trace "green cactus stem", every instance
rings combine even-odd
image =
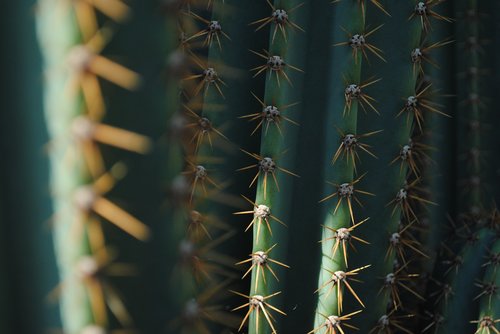
[[[444,304],[442,313],[443,319],[442,325],[439,329],[439,333],[469,333],[474,331],[474,324],[470,323],[466,323],[463,319],[470,321],[476,319],[479,309],[478,303],[472,303],[478,294],[479,289],[475,288],[478,278],[483,278],[485,270],[484,261],[487,257],[488,251],[491,248],[494,236],[490,230],[483,228],[478,233],[473,235],[460,254],[461,263],[450,270],[453,277],[450,283],[452,293],[447,300],[443,299],[442,304]],[[468,304],[468,308],[463,306]]]
[[[480,299],[480,304],[479,317],[476,319],[471,321],[472,324],[477,324],[477,333],[480,334],[495,333],[499,328],[498,322],[500,322],[498,318],[500,313],[498,297],[498,288],[500,285],[500,276],[498,273],[498,256],[500,253],[500,243],[497,239],[488,251],[487,256],[483,265],[486,269],[484,276],[481,282],[476,282],[476,285],[479,289],[477,294],[474,299]]]
[[[372,87],[365,87],[361,73],[361,68],[364,61],[362,52],[368,52],[364,44],[365,24],[364,12],[365,4],[345,1],[333,6],[334,15],[330,22],[333,38],[338,44],[332,51],[332,57],[341,61],[333,61],[329,70],[330,82],[330,91],[335,92],[329,96],[327,108],[326,134],[332,134],[327,138],[325,175],[334,185],[325,187],[325,199],[332,198],[328,203],[329,208],[325,216],[322,237],[322,255],[320,272],[318,282],[318,302],[315,317],[314,328],[319,328],[325,324],[330,316],[339,316],[344,314],[342,307],[342,296],[353,292],[356,287],[352,287],[351,274],[357,275],[360,268],[348,266],[348,254],[352,253],[351,244],[360,241],[350,237],[357,234],[356,228],[362,219],[356,215],[354,219],[352,207],[357,204],[354,198],[359,197],[357,179],[355,166],[359,163],[358,158],[352,151],[357,150],[356,154],[362,154],[357,143],[365,138],[358,137],[357,125],[359,109],[369,108],[366,102],[372,103],[367,92]],[[358,304],[356,309],[347,309],[348,313],[364,306]],[[366,43],[370,42],[370,37],[366,36]],[[359,45],[355,44],[361,39],[364,41]]]
[[[45,0],[38,3],[37,29],[45,64],[46,75],[44,108],[49,133],[52,140],[50,159],[52,168],[51,185],[54,196],[54,244],[61,278],[61,315],[64,331],[69,334],[79,334],[89,326],[97,325],[107,329],[110,325],[106,303],[112,304],[111,311],[124,326],[131,326],[130,317],[113,289],[102,280],[99,264],[107,258],[106,247],[99,220],[104,219],[138,239],[145,240],[149,237],[149,230],[144,224],[105,197],[106,194],[126,172],[120,163],[106,171],[98,142],[137,152],[146,153],[150,147],[150,141],[142,136],[100,123],[105,111],[105,106],[97,76],[128,89],[134,89],[139,83],[138,75],[101,55],[101,51],[110,36],[110,28],[97,26],[95,9],[88,3],[78,3],[67,5],[51,0]],[[126,12],[123,6],[111,6],[114,13],[121,18]]]
[[[372,42],[386,52],[384,56],[387,62],[376,66],[364,63],[363,72],[382,78],[383,84],[373,86],[371,94],[379,102],[380,116],[369,114],[358,119],[358,132],[363,133],[384,128],[384,133],[373,137],[370,142],[379,160],[363,160],[360,166],[368,174],[360,184],[377,195],[365,203],[365,210],[371,219],[360,231],[359,237],[370,242],[370,251],[360,256],[353,254],[353,268],[371,263],[369,278],[363,279],[364,283],[360,284],[357,291],[367,307],[359,321],[354,320],[352,324],[367,333],[373,330],[384,331],[386,325],[378,320],[387,317],[391,318],[394,308],[402,308],[400,294],[405,290],[412,291],[411,298],[419,298],[413,290],[412,280],[413,272],[405,272],[406,266],[394,247],[400,247],[407,253],[406,245],[398,243],[404,237],[398,233],[416,219],[414,212],[415,201],[410,198],[416,196],[414,185],[418,180],[407,179],[407,174],[410,169],[406,162],[391,163],[408,143],[415,126],[416,112],[411,103],[417,95],[417,79],[418,71],[414,71],[411,54],[421,43],[422,25],[418,17],[407,18],[415,14],[415,1],[397,1],[385,6],[391,17],[375,11],[368,11],[366,17],[371,22],[384,21],[383,33],[373,35]],[[399,238],[397,245],[391,242],[396,233]],[[358,306],[356,302],[347,304],[348,309]]]
[[[278,305],[276,296],[281,293],[277,280],[271,273],[271,269],[277,272],[276,278],[281,274],[279,267],[287,267],[280,260],[280,247],[285,247],[286,237],[285,220],[291,204],[291,178],[297,175],[287,168],[287,161],[293,161],[293,150],[296,144],[296,123],[288,113],[292,110],[291,104],[300,102],[297,87],[301,87],[303,78],[301,73],[303,61],[301,50],[305,42],[299,35],[304,28],[300,26],[307,16],[309,4],[293,0],[269,2],[269,14],[262,18],[255,18],[254,25],[258,29],[262,26],[269,26],[270,31],[269,46],[267,50],[251,50],[258,65],[253,69],[256,76],[261,75],[266,76],[264,97],[255,96],[262,109],[261,143],[259,154],[248,152],[253,159],[254,171],[258,171],[256,179],[257,189],[255,202],[252,203],[253,216],[253,244],[252,253],[254,257],[262,253],[268,255],[266,262],[254,262],[249,294],[250,304],[247,309],[249,333],[254,334],[258,333],[275,332],[276,328],[270,313],[285,315]],[[257,324],[257,315],[261,320]],[[272,248],[272,253],[268,253]]]

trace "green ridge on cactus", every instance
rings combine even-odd
[[[299,52],[305,42],[298,36],[305,27],[299,27],[297,23],[301,15],[307,16],[309,4],[294,0],[277,0],[268,12],[280,15],[280,10],[285,10],[288,16],[285,20],[270,20],[268,24],[270,30],[269,45],[268,50],[252,50],[255,55],[257,65],[254,72],[266,76],[264,97],[256,97],[264,103],[263,108],[276,107],[280,113],[279,123],[272,121],[268,123],[264,118],[261,128],[261,144],[258,161],[252,161],[259,164],[259,175],[255,203],[261,209],[269,209],[271,214],[277,218],[269,221],[270,229],[262,222],[255,221],[253,227],[253,246],[252,253],[261,252],[266,252],[277,244],[269,254],[270,258],[280,261],[280,247],[286,247],[286,227],[282,226],[279,221],[286,224],[287,213],[291,206],[291,199],[290,186],[296,174],[288,166],[287,162],[293,161],[293,151],[296,141],[293,120],[300,117],[297,112],[292,114],[293,106],[283,109],[282,108],[298,102],[296,98],[301,96],[297,88],[301,86],[303,62],[293,63],[298,58],[292,55]],[[258,296],[266,297],[281,293],[280,286],[268,269],[265,269],[265,283],[262,275],[257,276],[258,264],[252,271],[252,277],[249,297]],[[271,318],[264,315],[264,311],[257,310],[250,313],[249,324],[249,334],[265,333],[271,331],[271,322],[273,327],[277,326]],[[280,310],[278,294],[265,301]],[[265,307],[265,312],[270,312],[275,319],[281,315],[270,307]],[[260,319],[258,327],[256,321],[257,311]],[[278,270],[277,274],[282,276],[282,270]],[[275,264],[273,270],[278,269]],[[259,20],[264,18],[254,18]]]
[[[481,121],[485,112],[482,93],[483,77],[477,74],[467,74],[481,69],[481,57],[480,14],[478,8],[478,2],[474,0],[468,0],[455,5],[455,15],[463,20],[461,24],[457,24],[456,29],[457,38],[456,51],[456,60],[465,73],[459,74],[468,76],[467,80],[459,81],[457,87],[459,102],[457,106],[459,127],[457,142],[461,155],[458,160],[460,177],[459,184],[458,201],[460,205],[465,205],[465,211],[482,210],[481,206],[485,196],[480,186],[473,186],[476,179],[480,180],[484,178],[483,169],[482,162],[484,151],[482,144]]]
[[[386,63],[374,63],[378,60],[372,60],[372,64],[364,63],[363,72],[383,79],[371,88],[370,93],[378,102],[380,116],[371,114],[364,115],[358,119],[358,132],[363,133],[383,129],[383,133],[369,139],[378,160],[363,160],[359,168],[367,172],[367,176],[360,182],[360,186],[376,195],[364,202],[364,210],[371,219],[361,230],[359,237],[370,242],[369,251],[363,254],[353,253],[354,267],[372,264],[366,271],[369,277],[363,276],[363,284],[359,284],[357,292],[363,299],[366,309],[360,317],[351,322],[364,333],[368,333],[377,326],[380,317],[389,313],[390,288],[384,288],[384,281],[389,273],[395,273],[395,252],[387,254],[391,235],[400,230],[400,221],[406,216],[395,198],[405,186],[408,165],[400,166],[401,162],[391,163],[399,154],[404,145],[408,143],[414,127],[414,115],[410,110],[406,110],[398,117],[397,115],[404,109],[407,98],[416,95],[417,76],[411,61],[411,52],[420,45],[422,27],[419,18],[408,19],[415,9],[414,0],[389,2],[385,8],[392,16],[388,17],[379,11],[367,11],[366,17],[369,22],[385,23],[380,32],[371,36],[371,43],[383,50]],[[351,309],[356,307],[356,303],[350,302],[346,308]],[[403,289],[397,285],[397,289],[401,294]],[[409,223],[415,218],[411,217],[405,224]],[[399,260],[400,266],[404,264]]]
[[[38,18],[37,25],[40,43],[47,71],[50,73],[45,92],[45,112],[50,135],[56,142],[51,155],[52,175],[52,191],[61,198],[55,202],[54,209],[58,218],[54,225],[54,239],[61,281],[64,286],[61,295],[61,308],[63,327],[68,334],[78,334],[86,326],[94,322],[85,286],[74,276],[78,260],[89,254],[88,242],[83,234],[78,241],[68,237],[73,229],[68,222],[74,222],[81,214],[71,201],[74,192],[81,186],[86,184],[87,174],[83,157],[74,158],[70,166],[62,159],[73,150],[73,143],[64,139],[76,116],[82,113],[83,109],[81,98],[75,94],[60,94],[65,91],[70,77],[68,71],[64,69],[69,51],[81,42],[75,16],[71,6],[59,6],[58,1],[50,0],[38,2]]]
[[[190,282],[192,278],[189,274],[182,275],[182,269],[178,267],[182,260],[179,259],[181,251],[181,244],[186,236],[188,214],[184,208],[184,191],[188,180],[181,174],[185,159],[181,138],[184,130],[182,122],[186,121],[182,113],[180,99],[181,91],[180,77],[183,73],[188,61],[186,53],[182,51],[179,40],[178,15],[181,15],[179,11],[172,10],[166,13],[165,21],[166,37],[165,41],[166,55],[166,90],[167,108],[165,112],[168,120],[166,132],[168,147],[166,146],[168,166],[166,166],[166,184],[169,200],[167,211],[168,237],[169,242],[167,244],[169,257],[168,261],[178,265],[170,267],[167,273],[168,283],[167,293],[172,296],[168,311],[169,317],[168,321],[169,331],[174,329],[175,317],[181,317],[186,303],[194,295],[187,296],[179,291],[186,291],[186,282]]]
[[[457,44],[456,49],[456,56],[457,62],[464,72],[459,75],[467,75],[469,79],[458,82],[457,89],[459,100],[457,107],[458,115],[458,149],[462,155],[459,159],[460,167],[458,171],[458,206],[463,212],[459,214],[460,223],[467,225],[462,228],[471,240],[477,232],[478,238],[478,245],[466,245],[461,251],[462,264],[458,269],[457,275],[451,281],[452,287],[455,294],[451,296],[449,304],[443,306],[444,323],[441,333],[467,333],[474,330],[475,324],[469,323],[464,325],[460,319],[476,320],[480,306],[475,301],[475,292],[481,290],[472,288],[483,278],[484,269],[481,265],[491,247],[494,232],[481,227],[487,214],[485,210],[490,204],[484,203],[485,193],[481,186],[481,182],[484,178],[486,169],[481,164],[483,152],[482,136],[483,105],[481,101],[482,95],[481,87],[483,78],[473,71],[480,71],[481,64],[480,37],[480,16],[478,2],[474,0],[468,0],[455,5],[455,15],[463,20],[461,24],[456,25]],[[481,311],[484,311],[484,303],[481,301]],[[465,304],[472,305],[464,309]]]
[[[434,113],[430,113],[425,124],[423,137],[418,137],[430,148],[425,152],[430,160],[426,159],[424,167],[425,185],[429,190],[430,200],[440,205],[434,206],[429,206],[428,210],[424,211],[427,230],[422,233],[424,248],[429,253],[430,259],[424,262],[424,270],[430,273],[435,265],[439,265],[436,261],[440,244],[445,236],[445,227],[447,216],[452,210],[454,203],[454,199],[447,196],[447,192],[451,189],[453,176],[451,172],[452,168],[453,153],[450,149],[453,145],[453,134],[451,125],[455,121]],[[439,87],[443,94],[447,94],[453,90],[453,84],[443,78],[453,75],[452,63],[448,61],[452,56],[452,47],[443,46],[429,51],[429,55],[436,64],[422,61],[424,76],[423,80],[430,83],[435,87]],[[428,33],[425,43],[429,45],[450,39],[453,27],[447,22],[434,22],[434,29]],[[454,101],[450,97],[436,96],[436,102],[444,106],[443,110],[452,110]],[[440,7],[442,14],[450,17],[451,2],[444,2]]]
[[[361,103],[366,104],[358,98],[350,97],[353,93],[347,91],[362,86],[365,79],[361,74],[361,67],[365,60],[360,49],[355,49],[349,45],[336,45],[332,51],[332,57],[341,61],[333,61],[328,73],[331,80],[330,88],[331,94],[328,101],[327,120],[324,125],[328,135],[325,162],[329,165],[325,166],[327,181],[340,185],[353,183],[355,174],[353,162],[349,153],[343,153],[333,162],[336,153],[346,134],[357,135],[357,121]],[[345,252],[349,258],[352,253],[352,248],[348,242],[338,244],[335,256],[333,256],[334,245],[338,241],[332,237],[339,228],[347,228],[361,221],[364,216],[351,217],[348,201],[353,208],[357,205],[353,197],[365,197],[356,193],[359,184],[353,185],[355,192],[347,197],[339,195],[340,188],[327,184],[324,192],[325,196],[337,195],[321,204],[329,208],[325,217],[322,235],[322,259],[318,283],[318,303],[315,316],[314,328],[318,328],[325,323],[325,317],[342,315],[361,309],[360,304],[354,309],[338,309],[342,306],[337,293],[337,284],[341,285],[341,292],[345,299],[350,293],[343,282],[333,282],[332,278],[337,271],[348,272],[356,268],[351,265],[347,269],[344,257]],[[365,5],[349,1],[344,1],[331,7],[334,13],[330,28],[335,43],[350,42],[357,34],[366,34],[363,14]],[[365,90],[371,89],[362,87],[362,94],[366,94]],[[351,284],[350,277],[346,277],[347,284]],[[348,103],[345,96],[349,96],[352,101]],[[338,201],[342,202],[337,209]],[[357,177],[361,176],[359,169]],[[360,202],[366,198],[359,198]]]
[[[498,322],[500,311],[500,302],[498,296],[498,289],[500,286],[500,276],[498,272],[498,261],[495,260],[500,252],[500,241],[495,240],[485,259],[483,265],[486,269],[484,276],[480,283],[480,289],[475,290],[479,292],[475,297],[476,300],[480,295],[480,305],[479,316],[470,322],[473,323],[477,323],[478,334],[487,334],[495,331],[490,327],[492,326],[498,329]]]

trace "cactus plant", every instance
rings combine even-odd
[[[50,172],[50,191],[32,186],[46,212],[52,207],[49,230],[54,246],[42,253],[57,264],[58,281],[45,288],[48,299],[59,302],[58,317],[21,325],[16,332],[44,332],[48,324],[67,334],[112,333],[342,333],[499,333],[498,286],[498,165],[495,127],[500,121],[494,110],[496,40],[497,4],[472,0],[317,0],[156,0],[152,1],[38,0],[35,15],[43,78],[44,121],[49,139],[44,145]],[[20,266],[13,257],[0,256],[7,275],[1,274],[1,310],[8,309],[9,319],[0,316],[0,330],[14,331],[27,295],[20,293]],[[17,214],[11,206],[14,182],[2,183],[2,250],[10,249],[20,233],[12,219]],[[36,317],[48,317],[46,309]]]

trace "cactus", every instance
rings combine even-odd
[[[364,138],[358,135],[357,128],[358,111],[368,103],[372,104],[371,98],[366,92],[376,80],[363,84],[361,76],[361,69],[365,50],[363,45],[356,46],[357,41],[365,38],[365,5],[347,2],[343,2],[336,5],[331,31],[334,39],[342,40],[333,51],[333,58],[342,59],[342,62],[332,64],[331,75],[334,79],[330,90],[337,93],[331,95],[328,107],[328,121],[324,123],[330,128],[325,131],[335,134],[328,140],[334,145],[330,145],[326,159],[330,170],[333,162],[335,171],[325,174],[330,176],[334,181],[326,191],[331,194],[321,200],[322,202],[331,198],[336,202],[325,218],[325,222],[322,241],[322,260],[317,292],[319,296],[315,320],[315,328],[330,327],[330,317],[341,316],[343,300],[342,295],[348,291],[355,296],[363,308],[363,303],[351,286],[350,275],[355,276],[362,267],[352,270],[348,266],[347,254],[351,252],[351,241],[367,243],[362,239],[356,237],[357,227],[363,223],[354,219],[353,208],[357,201],[357,195],[360,178],[355,176],[356,166],[359,152]],[[341,30],[336,29],[340,25],[348,32],[348,36]],[[333,146],[340,142],[338,150]]]
[[[60,270],[60,292],[62,324],[66,333],[81,333],[93,328],[107,329],[111,326],[107,309],[108,304],[112,313],[125,328],[133,326],[131,317],[115,289],[107,281],[107,271],[113,268],[113,256],[103,236],[102,220],[108,221],[135,238],[145,241],[149,236],[149,228],[105,196],[126,173],[124,165],[119,162],[106,171],[100,144],[104,144],[145,154],[151,146],[148,138],[125,130],[101,123],[106,108],[99,80],[105,79],[126,89],[134,89],[140,82],[137,74],[103,56],[101,52],[110,37],[110,27],[98,27],[96,10],[100,8],[99,3],[94,5],[82,2],[66,5],[51,0],[39,2],[38,24],[41,47],[44,55],[47,81],[45,95],[45,108],[48,126],[52,141],[50,151],[52,170],[52,191],[54,195],[54,242]],[[105,13],[116,19],[124,19],[128,11],[124,4],[119,2],[106,8]],[[128,270],[124,266],[114,274],[127,275]]]
[[[249,295],[240,294],[249,299],[249,307],[244,319],[248,317],[248,333],[257,333],[269,331],[276,332],[273,314],[287,315],[277,306],[275,296],[279,295],[279,268],[290,268],[280,260],[280,249],[286,242],[286,225],[283,221],[287,220],[286,213],[291,205],[290,188],[291,182],[286,179],[299,176],[287,168],[287,162],[294,158],[292,154],[284,154],[288,149],[293,150],[296,144],[296,135],[291,127],[299,125],[288,114],[297,103],[300,92],[296,92],[296,87],[302,86],[301,67],[303,56],[299,51],[305,40],[300,36],[309,5],[298,1],[283,1],[269,2],[269,14],[252,22],[260,29],[268,25],[270,30],[269,47],[263,51],[251,50],[262,64],[253,68],[255,77],[261,74],[266,76],[264,96],[260,98],[256,96],[262,110],[256,117],[260,125],[261,141],[259,154],[243,151],[257,160],[253,162],[258,171],[251,183],[256,183],[256,193],[255,202],[251,201],[253,220],[252,271]],[[264,319],[259,323],[259,318]]]
[[[10,320],[0,316],[0,331],[45,332],[41,322],[65,333],[299,333],[322,334],[345,333],[499,333],[500,325],[498,305],[498,160],[495,154],[498,117],[494,111],[495,65],[497,3],[472,0],[342,0],[326,1],[276,0],[166,0],[125,2],[121,0],[37,0],[36,29],[43,71],[43,108],[49,143],[44,142],[50,173],[50,204],[34,184],[26,202],[52,212],[49,231],[54,245],[42,253],[58,266],[45,269],[60,280],[45,289],[49,299],[58,301],[60,318],[49,317],[50,311],[34,305],[21,317],[21,306],[30,302],[20,290],[27,260],[18,265],[16,257],[0,256],[6,271],[0,276],[2,310],[7,310]],[[26,240],[15,223],[14,181],[2,183],[2,250],[21,249],[15,240]],[[16,329],[17,322],[27,316],[37,320]],[[10,142],[8,122],[2,122],[6,141]],[[16,155],[5,149],[6,159]],[[29,133],[27,124],[18,133]],[[42,271],[39,264],[29,272]]]
[[[0,287],[2,295],[3,296],[1,302],[1,306],[2,314],[6,314],[0,319],[0,330],[5,331],[10,327],[8,322],[9,316],[8,299],[8,277],[3,273],[0,277]],[[6,267],[6,260],[4,255],[0,259],[2,266]],[[4,235],[5,233],[2,229],[0,232],[0,236],[2,239],[3,244],[5,239]]]
[[[498,284],[497,263],[494,258],[498,254],[499,248],[498,241],[493,244],[487,258],[488,260],[483,265],[486,269],[483,280],[475,285],[482,289],[481,290],[480,294],[475,297],[475,299],[480,299],[480,308],[478,320],[471,321],[472,324],[477,324],[477,329],[478,333],[483,333],[494,332],[496,328],[496,323],[498,323],[497,313],[498,306],[496,298]]]

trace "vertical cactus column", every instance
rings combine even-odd
[[[466,205],[466,211],[473,215],[480,215],[482,202],[485,198],[482,188],[483,167],[484,152],[482,148],[482,126],[481,122],[484,118],[485,106],[482,94],[482,83],[484,76],[480,76],[481,56],[480,15],[477,0],[466,0],[456,5],[456,16],[462,19],[462,23],[456,26],[457,37],[456,51],[457,63],[462,73],[456,73],[461,76],[465,75],[469,79],[457,82],[457,90],[459,103],[457,107],[458,113],[458,147],[460,151],[459,164],[459,175],[461,179],[458,185],[460,189],[458,201]]]
[[[252,165],[240,169],[254,172],[251,184],[257,188],[255,201],[249,201],[253,208],[248,212],[254,216],[250,224],[253,230],[253,245],[251,255],[251,276],[250,291],[248,295],[238,293],[249,301],[240,307],[247,310],[241,326],[248,321],[248,333],[277,333],[277,328],[275,314],[287,315],[279,307],[277,301],[281,292],[278,287],[280,272],[288,266],[280,260],[281,248],[286,242],[285,220],[291,204],[291,178],[299,176],[286,167],[288,161],[292,161],[296,139],[293,128],[298,125],[294,118],[299,116],[294,111],[294,107],[298,102],[299,92],[296,87],[300,87],[302,83],[301,65],[303,61],[301,49],[305,41],[298,36],[305,30],[298,22],[305,22],[309,11],[309,4],[293,0],[269,2],[269,14],[265,17],[255,18],[251,25],[258,30],[269,27],[270,33],[268,50],[251,50],[259,65],[251,69],[255,76],[266,76],[264,97],[253,94],[261,112],[244,116],[252,119],[257,123],[254,132],[259,131],[261,135],[260,153],[244,152],[253,159]]]
[[[486,269],[483,279],[479,282],[476,282],[476,286],[481,289],[480,293],[474,298],[480,300],[480,304],[479,315],[477,319],[471,321],[472,324],[477,326],[476,333],[481,334],[493,333],[498,332],[498,324],[500,321],[500,307],[498,297],[498,288],[500,285],[500,278],[498,271],[500,248],[500,241],[495,241],[490,250],[487,256],[486,261],[483,265]]]
[[[425,198],[438,204],[416,209],[421,224],[415,227],[413,234],[419,241],[419,248],[427,255],[410,264],[412,272],[418,272],[419,276],[417,281],[416,292],[425,297],[426,301],[416,299],[409,304],[412,316],[411,323],[415,325],[421,319],[428,319],[420,323],[420,329],[428,331],[434,330],[432,322],[440,322],[441,313],[435,311],[435,307],[443,297],[442,291],[447,290],[447,285],[442,279],[442,275],[446,270],[439,258],[442,253],[442,245],[447,236],[447,226],[449,215],[453,210],[454,198],[448,196],[454,189],[453,146],[453,120],[437,113],[427,113],[421,134],[417,128],[414,132],[415,161],[422,181],[421,186]],[[449,60],[452,56],[454,42],[451,38],[453,26],[446,20],[433,20],[432,29],[428,29],[423,35],[420,47],[413,54],[412,59],[415,69],[419,71],[419,83],[425,87],[430,86],[432,90],[443,92],[442,94],[432,94],[429,100],[437,106],[443,112],[451,114],[454,106],[453,101],[449,94],[453,91],[454,86],[448,79],[454,71],[453,64]],[[446,2],[439,5],[439,12],[445,17],[452,16],[452,3]],[[438,272],[435,268],[443,269]]]
[[[450,288],[448,302],[441,305],[442,322],[440,332],[445,333],[467,333],[477,329],[477,333],[496,329],[494,322],[490,322],[488,317],[495,314],[485,315],[491,311],[489,300],[486,304],[481,296],[491,296],[495,288],[495,276],[483,264],[496,239],[495,223],[489,224],[490,216],[488,208],[488,201],[483,183],[486,169],[482,162],[484,158],[483,138],[485,111],[482,89],[485,79],[481,74],[482,46],[479,2],[472,0],[458,2],[455,8],[456,17],[462,19],[456,27],[457,42],[456,47],[456,57],[458,68],[457,76],[466,76],[467,80],[456,81],[458,98],[457,113],[457,129],[459,158],[458,163],[457,201],[459,210],[455,220],[456,231],[450,239],[456,243],[448,245],[455,260],[447,260],[451,268],[447,283]],[[464,324],[461,319],[476,320],[476,322]],[[461,249],[458,245],[457,241],[466,241]],[[469,304],[468,308],[463,308],[463,304]],[[479,261],[471,259],[484,259]],[[481,303],[476,303],[479,298]]]
[[[475,129],[476,135],[481,136],[481,150],[488,159],[488,163],[482,165],[481,177],[479,182],[481,191],[486,195],[486,201],[490,200],[494,205],[485,218],[486,222],[498,234],[498,214],[499,192],[497,187],[488,185],[498,184],[500,176],[500,170],[494,147],[497,141],[489,139],[495,135],[498,124],[498,120],[493,110],[496,103],[495,94],[499,76],[493,75],[498,72],[498,65],[495,60],[495,52],[480,52],[477,67],[472,66],[466,75],[471,76],[476,76],[475,81],[480,80],[479,95],[479,101],[485,101],[480,104],[481,109],[479,126]],[[476,294],[475,299],[480,301],[479,313],[472,322],[478,334],[497,333],[499,329],[500,308],[498,301],[498,289],[500,282],[498,271],[498,260],[500,252],[500,242],[496,239],[488,250],[487,258],[483,260],[483,266],[486,270],[480,282],[476,282]],[[498,16],[500,4],[496,2],[477,1],[476,19],[480,21],[480,28],[478,42],[486,42],[488,47],[498,45],[498,34],[491,36],[491,31],[498,31]],[[477,49],[481,50],[481,43]],[[493,68],[493,70],[486,70],[486,68]]]
[[[105,198],[106,194],[125,173],[124,165],[118,164],[107,171],[99,147],[100,143],[141,153],[147,152],[150,148],[150,141],[142,136],[101,123],[106,108],[99,82],[102,78],[126,89],[134,89],[140,82],[137,74],[100,54],[111,34],[110,28],[99,28],[95,8],[87,1],[64,2],[51,0],[41,0],[38,4],[38,35],[45,63],[45,112],[49,132],[52,139],[50,149],[52,191],[55,197],[53,225],[54,240],[61,280],[60,286],[61,312],[64,332],[70,334],[79,334],[98,329],[103,331],[109,328],[108,307],[122,326],[129,327],[133,325],[129,315],[114,289],[104,280],[107,266],[111,266],[112,257],[107,250],[100,221],[108,221],[137,239],[146,240],[150,231],[144,224],[109,200]],[[104,7],[105,14],[119,20],[126,19],[129,9],[118,0]]]
[[[474,286],[483,282],[487,284],[491,282],[491,278],[485,281],[483,276],[485,271],[484,263],[492,244],[494,237],[490,230],[484,228],[469,236],[465,245],[458,255],[458,261],[450,263],[448,282],[451,291],[443,297],[440,304],[441,310],[438,314],[442,317],[439,323],[433,324],[439,332],[445,334],[450,333],[465,334],[474,330],[475,325],[469,321],[475,320],[479,311],[479,306],[476,302],[477,296],[481,295],[482,291],[478,289],[474,289]],[[483,310],[486,305],[483,302]],[[463,305],[469,305],[465,309]]]
[[[379,160],[361,161],[360,167],[367,171],[367,176],[360,182],[377,196],[363,203],[371,219],[360,231],[359,237],[370,242],[370,252],[356,253],[352,257],[355,268],[370,263],[370,277],[363,280],[358,289],[358,294],[365,299],[366,310],[358,321],[353,321],[354,326],[367,333],[371,331],[378,333],[404,328],[405,324],[397,320],[396,312],[405,307],[404,297],[406,293],[411,299],[422,298],[415,291],[412,281],[416,275],[408,270],[408,252],[415,253],[415,245],[411,244],[411,226],[417,218],[415,211],[417,207],[427,202],[419,193],[418,188],[419,178],[408,155],[412,149],[411,139],[414,128],[419,131],[425,116],[429,111],[425,106],[426,100],[418,83],[418,71],[412,61],[412,55],[421,45],[422,31],[429,29],[430,11],[421,11],[423,3],[412,1],[389,1],[385,7],[390,17],[378,11],[366,11],[367,20],[384,22],[383,33],[372,35],[372,42],[385,52],[386,63],[375,67],[365,63],[363,69],[383,79],[379,84],[372,87],[371,94],[379,103],[380,116],[369,114],[358,119],[358,131],[362,133],[380,129],[385,130],[370,141]]]
[[[221,325],[225,328],[233,328],[237,326],[237,318],[216,306],[228,297],[227,287],[235,275],[231,269],[236,260],[217,251],[220,245],[235,234],[220,217],[224,204],[233,204],[234,197],[225,192],[228,176],[221,172],[221,163],[228,158],[227,151],[231,149],[227,138],[220,129],[224,122],[226,110],[221,110],[225,100],[224,92],[227,86],[227,68],[222,62],[223,51],[229,48],[230,39],[225,29],[225,4],[218,2],[210,3],[207,9],[208,13],[204,13],[205,7],[198,4],[189,5],[176,2],[168,8],[171,22],[181,27],[180,47],[171,54],[177,57],[182,57],[183,63],[176,66],[173,70],[182,68],[179,96],[171,93],[176,84],[170,83],[170,98],[180,103],[177,117],[184,120],[181,134],[177,133],[177,138],[170,138],[172,143],[182,144],[182,150],[169,145],[179,166],[184,170],[171,181],[169,203],[173,209],[170,221],[171,238],[177,265],[173,269],[169,284],[173,303],[169,305],[172,315],[176,317],[169,323],[169,330],[174,333],[206,332]]]
[[[166,181],[168,207],[166,218],[168,243],[166,243],[168,258],[168,263],[180,263],[179,255],[182,241],[186,234],[186,220],[188,219],[185,206],[188,197],[189,189],[187,178],[182,173],[185,164],[184,149],[186,118],[181,110],[181,80],[188,70],[188,54],[183,48],[181,33],[183,10],[179,1],[162,2],[164,6],[162,9],[165,16],[166,41],[164,41],[166,52],[166,90],[167,108],[166,112],[168,121],[166,136],[166,148],[167,152]],[[167,275],[167,294],[170,296],[167,311],[168,316],[167,321],[169,332],[177,331],[183,324],[181,318],[181,325],[175,323],[175,317],[179,316],[186,302],[184,280],[184,276],[178,277],[179,268],[174,265],[169,265]]]
[[[329,97],[326,125],[328,137],[326,141],[327,156],[325,160],[330,162],[325,169],[329,184],[325,191],[327,195],[321,202],[331,199],[328,212],[326,214],[322,237],[322,258],[317,291],[319,297],[315,316],[314,331],[323,332],[337,331],[339,326],[345,330],[349,325],[341,325],[341,321],[348,321],[353,312],[364,306],[354,289],[351,278],[365,267],[354,268],[348,265],[348,254],[353,243],[366,242],[356,236],[358,226],[362,224],[361,218],[354,216],[353,207],[363,200],[357,198],[366,194],[358,188],[358,182],[362,176],[356,168],[362,149],[367,150],[366,136],[359,135],[357,129],[358,114],[360,110],[375,112],[374,101],[369,94],[369,86],[379,80],[363,81],[361,70],[366,54],[372,56],[371,51],[380,54],[371,43],[369,33],[365,28],[365,4],[351,1],[343,1],[333,6],[334,16],[330,27],[336,46],[332,52],[333,60],[329,73],[331,93]],[[348,293],[353,295],[361,305],[354,309],[344,310],[343,296]]]
[[[424,126],[424,133],[417,137],[424,146],[424,155],[420,157],[419,162],[421,166],[424,185],[428,191],[429,199],[439,205],[429,206],[426,210],[422,210],[424,215],[422,221],[426,230],[421,234],[426,251],[430,257],[423,266],[427,276],[431,274],[432,269],[436,264],[441,242],[445,238],[447,217],[452,211],[455,199],[448,196],[449,192],[454,188],[453,180],[454,176],[453,165],[453,126],[454,119],[447,118],[435,113],[430,113]],[[415,64],[421,71],[421,79],[426,85],[431,84],[445,94],[450,94],[453,90],[453,84],[447,79],[454,74],[452,63],[448,61],[453,55],[453,45],[456,41],[449,39],[452,35],[453,25],[445,21],[434,22],[432,30],[428,31],[420,49],[420,56],[415,59]],[[434,96],[435,102],[443,106],[441,110],[448,111],[453,110],[453,99],[449,96]],[[452,7],[450,2],[440,4],[440,12],[447,17],[452,15]]]

